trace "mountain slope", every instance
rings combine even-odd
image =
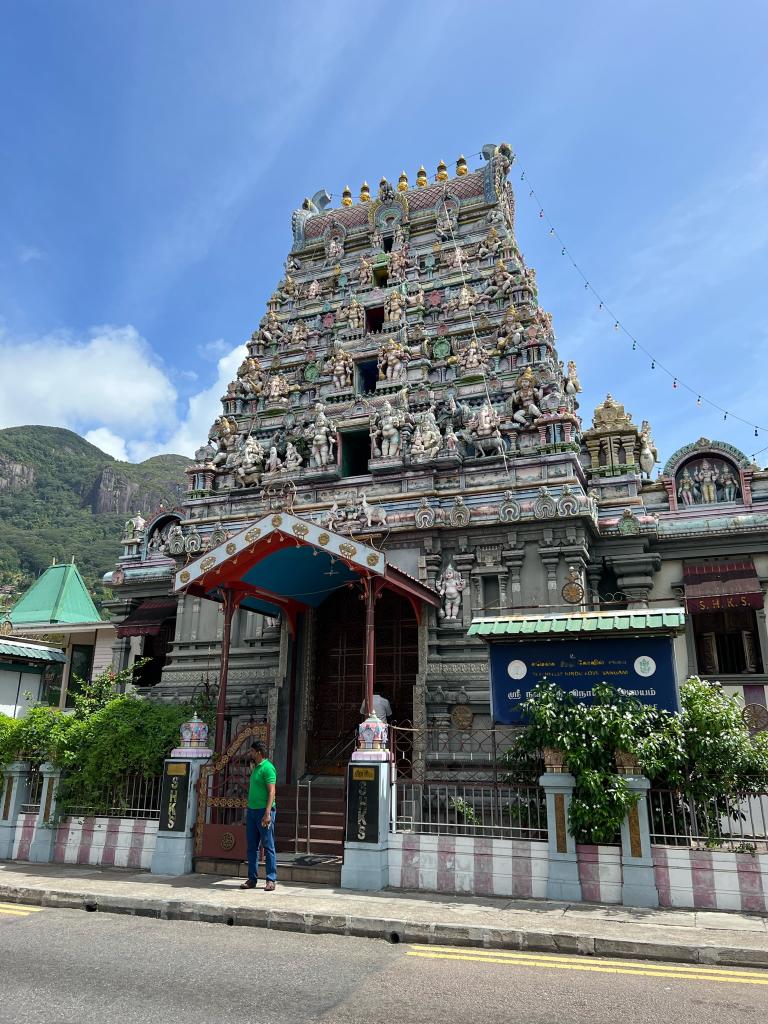
[[[119,542],[125,519],[138,510],[148,515],[162,502],[170,508],[179,503],[186,487],[185,469],[191,460],[179,455],[159,455],[137,465],[118,461],[70,430],[41,426],[26,426],[0,429],[0,584],[9,599],[25,587],[54,560],[75,560],[96,599],[102,598],[101,575],[112,568],[120,550]]]

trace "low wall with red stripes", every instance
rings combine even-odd
[[[661,906],[768,913],[768,854],[733,853],[715,850],[699,850],[661,846],[652,846],[655,880]]]
[[[159,825],[156,820],[109,817],[69,817],[62,820],[55,828],[55,839],[53,862],[108,867],[122,867],[144,870],[150,870]],[[20,814],[16,827],[13,851],[13,860],[28,860],[30,847],[35,831],[37,813]]]
[[[29,852],[32,841],[34,837],[37,818],[37,812],[31,813],[22,813],[17,817],[15,830],[12,856],[14,860],[27,860],[29,856]]]

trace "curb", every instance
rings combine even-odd
[[[432,944],[620,958],[667,961],[691,964],[768,968],[768,949],[695,943],[686,944],[595,936],[579,933],[496,928],[491,926],[465,926],[357,916],[237,907],[233,908],[216,907],[204,902],[147,899],[62,890],[29,888],[0,885],[0,900],[43,907],[129,915],[172,921],[190,921],[231,926],[255,927],[312,934],[344,935],[406,943]]]

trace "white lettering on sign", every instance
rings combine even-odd
[[[521,700],[521,689],[516,689],[518,690],[507,692],[507,700]]]

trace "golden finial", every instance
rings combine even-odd
[[[417,173],[417,177],[416,181],[417,187],[426,187],[428,184],[428,180],[426,171],[423,165],[421,165]]]
[[[348,184],[344,188],[342,195],[342,205],[346,207],[353,205],[352,193]]]
[[[400,175],[398,181],[398,191],[403,192],[408,190],[408,178],[406,172],[403,170]]]
[[[457,176],[462,176],[468,174],[468,169],[467,162],[464,156],[460,155],[456,163],[456,172]]]
[[[359,198],[361,202],[366,202],[370,201],[370,190],[368,185],[366,181],[364,181],[361,187],[360,194]]]
[[[444,181],[448,179],[447,165],[442,159],[437,166],[437,173],[436,177],[438,181]]]

